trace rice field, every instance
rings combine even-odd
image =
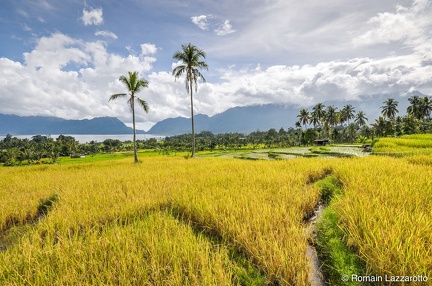
[[[322,197],[323,190],[315,182],[331,174],[341,185],[341,192],[329,201],[337,219],[337,227],[343,234],[341,240],[363,263],[367,275],[424,275],[432,279],[432,169],[428,155],[401,158],[380,157],[323,159],[317,158],[298,158],[290,160],[264,161],[253,161],[228,158],[197,158],[188,160],[178,157],[143,157],[139,164],[133,164],[130,158],[90,163],[0,168],[0,285],[309,285],[310,266],[305,254],[311,238],[305,230],[305,218],[309,217]],[[356,274],[340,272],[339,276]]]
[[[380,138],[378,142],[374,145],[373,150],[374,153],[388,153],[397,155],[398,154],[402,156],[421,155],[421,154],[432,155],[432,134],[416,134],[414,135],[405,135],[398,138],[392,138],[388,137],[384,138]]]

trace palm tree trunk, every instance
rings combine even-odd
[[[192,79],[190,79],[189,86],[190,90],[191,108],[191,113],[192,131],[192,152],[191,157],[194,157],[195,153],[195,137],[194,124],[194,120],[193,103],[193,96],[192,83]]]
[[[132,94],[131,102],[131,106],[133,118],[133,139],[134,157],[134,162],[137,163],[138,163],[137,153],[136,138],[136,132],[135,119],[134,102],[134,97]]]

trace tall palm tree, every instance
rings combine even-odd
[[[190,43],[186,45],[182,45],[182,50],[174,53],[173,58],[181,62],[173,69],[172,74],[176,79],[180,77],[185,73],[185,79],[186,91],[190,93],[191,110],[192,132],[192,152],[191,157],[194,157],[195,153],[195,136],[194,123],[193,100],[193,87],[195,87],[195,92],[197,92],[197,83],[199,78],[201,78],[203,82],[207,82],[204,77],[200,72],[199,69],[204,69],[208,70],[208,65],[201,59],[205,59],[206,55],[204,51],[203,51]]]
[[[407,109],[407,114],[412,116],[415,118],[420,120],[421,119],[423,114],[422,115],[421,100],[419,96],[411,96],[408,100],[410,104]]]
[[[310,113],[310,120],[309,120],[312,125],[313,123],[314,128],[315,128],[320,124],[320,120],[318,115],[316,111],[315,110]]]
[[[138,79],[138,72],[128,72],[129,77],[122,76],[118,79],[128,88],[128,93],[120,93],[111,95],[109,101],[114,100],[121,97],[125,97],[129,95],[128,103],[130,106],[132,112],[133,124],[133,136],[134,158],[134,162],[137,163],[138,161],[137,155],[136,136],[135,111],[135,98],[139,105],[143,108],[146,113],[148,113],[149,109],[147,102],[134,95],[139,92],[144,88],[148,87],[148,82],[144,79]]]
[[[326,110],[326,120],[328,124],[332,127],[334,127],[338,124],[339,120],[338,116],[337,107],[333,106],[328,106]]]
[[[322,126],[324,122],[323,122],[325,118],[325,109],[324,111],[325,105],[322,103],[317,103],[312,109],[315,114],[315,116],[318,118],[318,122],[319,120],[321,126]]]
[[[390,98],[382,103],[385,105],[381,107],[382,109],[382,115],[387,118],[392,120],[394,119],[396,114],[399,112],[397,108],[399,102],[392,98]]]
[[[355,110],[353,106],[350,104],[348,104],[343,107],[341,111],[341,121],[344,122],[348,122],[348,126],[350,124],[350,120],[354,118],[354,114]]]
[[[363,111],[359,111],[355,117],[354,123],[355,122],[358,126],[362,127],[366,125],[366,122],[368,119],[365,115]]]
[[[331,133],[331,128],[333,128],[338,124],[339,120],[339,116],[337,111],[337,107],[333,106],[327,106],[325,114],[326,114],[325,123],[329,136]]]
[[[303,109],[300,109],[299,114],[296,116],[299,118],[299,122],[304,125],[305,129],[306,129],[306,124],[308,124],[310,116],[310,115],[309,111],[305,108],[301,108]]]
[[[425,118],[430,118],[432,114],[432,97],[428,96],[425,96],[425,97],[421,99],[420,105],[421,111],[422,109],[422,113],[424,117]]]

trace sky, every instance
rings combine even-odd
[[[128,91],[117,78],[131,71],[137,71],[150,85],[137,95],[147,101],[151,111],[136,110],[137,128],[147,130],[160,120],[179,116],[190,117],[190,98],[182,78],[175,80],[171,73],[177,63],[172,56],[184,44],[191,43],[205,51],[208,70],[202,71],[207,83],[200,82],[194,98],[194,112],[211,116],[233,107],[269,103],[311,107],[316,103],[329,101],[336,102],[357,101],[363,103],[368,118],[376,118],[377,107],[367,106],[368,99],[392,97],[404,101],[413,90],[432,96],[432,0],[307,0],[303,1],[287,0],[126,0],[122,1],[102,0],[0,0],[0,114],[55,116],[68,119],[80,119],[114,115],[131,127],[131,113],[125,99],[108,101],[110,95]]]

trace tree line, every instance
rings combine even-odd
[[[273,128],[266,131],[259,130],[246,134],[242,132],[214,134],[209,131],[201,131],[195,135],[195,146],[198,151],[224,149],[234,150],[248,148],[285,148],[295,146],[312,145],[316,139],[329,139],[335,143],[367,143],[378,137],[393,136],[398,136],[406,134],[432,133],[432,98],[427,96],[423,97],[413,96],[408,99],[409,105],[404,116],[399,116],[398,101],[392,98],[386,99],[381,107],[381,115],[371,124],[367,124],[368,119],[363,111],[356,112],[354,107],[348,104],[339,110],[334,106],[329,106],[319,103],[312,107],[311,111],[305,108],[300,109],[294,126],[287,129],[281,128],[277,130]],[[82,155],[92,155],[100,153],[125,152],[132,151],[135,145],[137,149],[151,149],[163,154],[178,152],[190,151],[192,147],[192,133],[179,135],[169,136],[159,141],[154,138],[144,140],[128,141],[122,142],[116,139],[107,139],[102,142],[79,143],[73,136],[60,135],[55,139],[49,136],[37,135],[29,139],[20,139],[8,134],[0,143],[0,162],[7,166],[25,163],[31,164],[44,162],[55,163],[59,157],[64,156],[78,157]]]
[[[368,125],[368,119],[363,111],[356,112],[354,107],[349,103],[339,110],[334,105],[326,106],[321,102],[312,107],[311,111],[305,108],[300,109],[297,116],[298,120],[295,124],[296,128],[301,128],[303,140],[310,143],[310,139],[315,138],[325,138],[338,143],[361,141],[365,139],[387,136],[400,136],[405,134],[428,133],[432,133],[432,97],[429,96],[421,97],[415,95],[408,98],[409,105],[404,116],[399,116],[398,106],[399,102],[392,98],[386,99],[381,107],[381,115],[372,124]]]

